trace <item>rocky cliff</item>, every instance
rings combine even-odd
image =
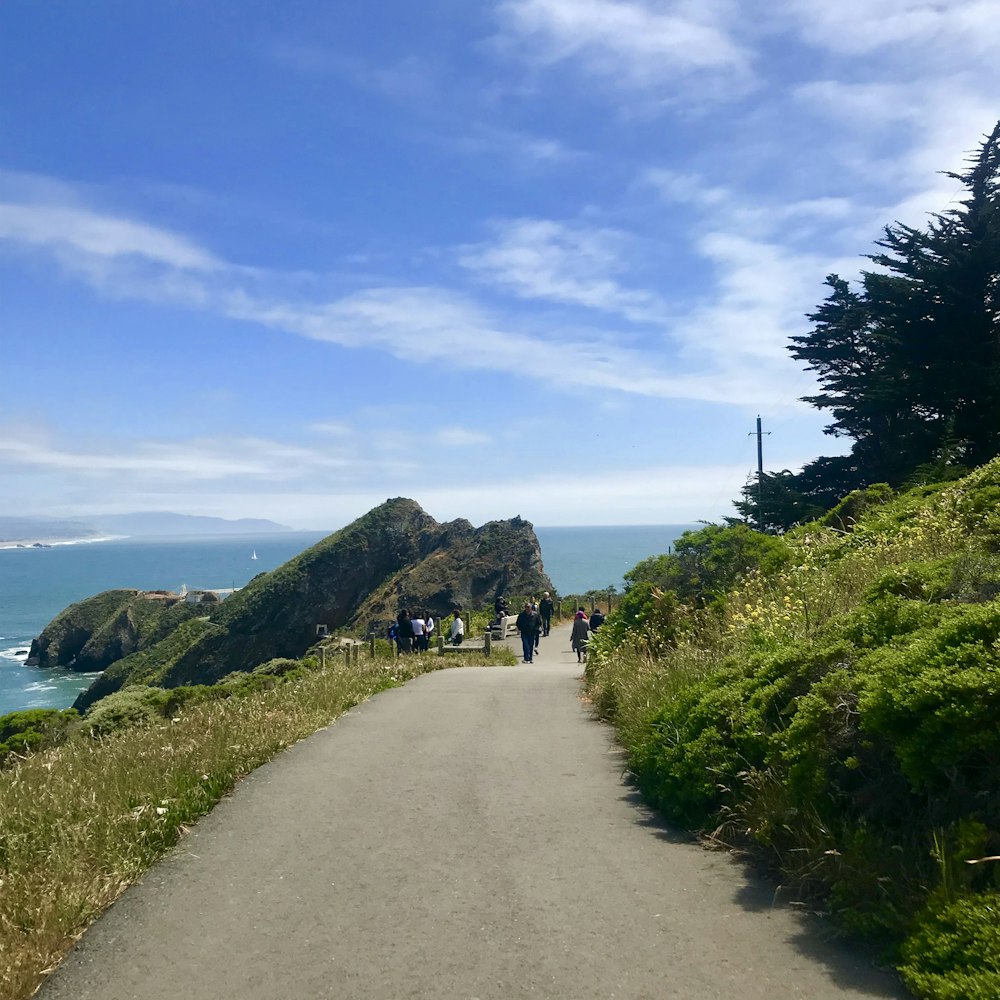
[[[78,698],[75,707],[82,709],[126,684],[142,683],[166,686],[214,682],[234,671],[248,671],[275,657],[301,657],[316,640],[316,625],[325,625],[331,630],[347,627],[363,635],[374,622],[394,618],[401,605],[429,610],[440,617],[456,606],[479,607],[490,604],[497,593],[523,594],[552,588],[542,566],[539,546],[531,524],[521,519],[492,522],[477,529],[464,519],[440,525],[412,500],[397,498],[385,503],[271,572],[260,575],[204,617],[188,617],[157,643],[140,648],[111,664],[94,684]]]
[[[103,670],[116,661],[155,644],[171,633],[183,622],[199,613],[190,605],[147,597],[135,590],[109,590],[69,606],[54,619],[32,643],[27,664],[43,667],[59,666],[82,672],[95,672]]]

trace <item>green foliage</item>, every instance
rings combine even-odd
[[[628,588],[643,581],[663,590],[673,590],[682,600],[698,604],[709,603],[732,587],[739,578],[754,570],[763,569],[772,570],[781,565],[788,557],[787,547],[782,539],[759,533],[741,523],[727,525],[710,524],[696,531],[687,531],[676,541],[674,553],[651,557],[641,562],[624,575]]]
[[[833,527],[843,531],[850,531],[865,511],[871,507],[889,502],[893,495],[892,489],[886,483],[879,483],[863,489],[854,490],[824,515],[818,518],[818,523],[825,527]]]
[[[643,580],[631,585],[620,600],[618,606],[607,617],[593,641],[602,641],[607,648],[619,647],[627,638],[634,643],[640,644],[649,652],[658,652],[675,642],[679,623],[677,617],[678,599],[672,591],[663,591],[651,582]]]
[[[102,699],[87,712],[84,725],[93,736],[106,736],[119,731],[139,726],[149,726],[162,717],[162,709],[168,692],[161,688],[138,686],[128,686]]]
[[[0,716],[0,764],[13,755],[47,748],[63,741],[78,718],[76,710],[38,709],[29,709]]]
[[[914,930],[902,948],[900,970],[907,985],[919,996],[929,1000],[995,1000],[1000,994],[1000,892],[992,891],[963,897],[942,907],[929,907],[920,917]]]
[[[627,628],[611,616],[592,646],[586,677],[596,707],[616,724],[641,789],[669,817],[694,829],[712,830],[756,847],[813,903],[823,902],[841,926],[865,935],[902,959],[907,982],[923,997],[995,997],[997,967],[972,956],[997,950],[993,939],[1000,842],[1000,459],[954,483],[922,486],[894,496],[885,489],[856,494],[832,516],[789,532],[774,552],[699,609],[705,591],[671,605],[669,617],[657,620],[656,594],[678,569],[672,557],[655,557],[637,566],[622,605],[629,613]],[[726,580],[731,560],[721,559],[713,579]],[[654,638],[643,645],[632,641],[646,629]]]

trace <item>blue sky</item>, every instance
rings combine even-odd
[[[889,0],[441,0],[428,4],[176,0],[168,5],[110,0],[3,0],[0,16],[0,513],[69,515],[144,510],[272,518],[297,527],[335,528],[391,496],[412,496],[438,519],[523,516],[539,524],[684,523],[724,516],[755,464],[754,416],[764,418],[766,468],[792,468],[847,446],[821,433],[827,418],[797,401],[814,387],[786,350],[787,338],[808,328],[803,315],[822,301],[827,273],[856,276],[885,222],[917,224],[953,203],[957,188],[938,171],[957,168],[1000,116],[1000,19],[992,2]]]

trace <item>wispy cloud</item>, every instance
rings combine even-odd
[[[168,230],[79,208],[56,205],[0,202],[0,239],[57,251],[63,250],[95,258],[135,258],[181,270],[209,271],[221,267],[221,262],[209,252],[186,238]]]
[[[459,262],[482,281],[498,285],[520,297],[574,305],[622,316],[633,322],[662,322],[669,312],[660,298],[651,292],[625,288],[611,276],[625,269],[623,259],[627,238],[625,233],[605,228],[593,228],[541,219],[517,219],[493,224],[496,237],[493,242],[467,246],[460,253]]]
[[[487,445],[491,440],[490,436],[482,432],[458,426],[452,426],[440,429],[434,435],[435,441],[442,446],[460,448]]]
[[[957,47],[965,56],[995,55],[1000,42],[1000,22],[993,0],[949,0],[942,2],[927,0],[786,0],[776,6],[795,22],[804,39],[819,48],[850,55],[894,49],[901,60],[912,60],[914,46],[930,49],[932,54],[943,55]]]
[[[136,480],[169,480],[177,484],[212,481],[253,480],[281,481],[292,480],[318,471],[344,473],[357,470],[359,463],[353,455],[331,453],[329,449],[310,448],[258,437],[232,437],[202,438],[183,441],[150,440],[137,442],[112,441],[101,447],[69,446],[53,443],[47,435],[9,431],[0,438],[0,457],[12,466],[32,466],[57,471],[74,473],[90,479],[129,476]]]
[[[723,0],[704,0],[700,4],[685,0],[656,4],[642,0],[504,0],[496,10],[507,42],[516,42],[518,49],[544,65],[576,59],[588,71],[633,87],[673,82],[695,74],[709,74],[735,81],[745,81],[749,77],[750,54],[725,28],[736,6]]]
[[[593,389],[666,398],[688,398],[733,403],[759,401],[765,383],[736,380],[728,370],[673,371],[658,352],[632,345],[622,329],[589,322],[582,338],[579,318],[534,327],[529,317],[485,308],[472,297],[452,289],[430,286],[369,288],[326,301],[305,299],[289,276],[223,262],[191,240],[152,226],[77,209],[69,218],[77,224],[60,236],[47,206],[9,206],[12,223],[0,228],[0,238],[15,246],[46,247],[60,264],[106,295],[189,307],[351,349],[378,349],[408,362],[434,363],[446,358],[453,369],[484,370],[545,382],[559,389]],[[601,273],[618,268],[616,246],[624,237],[610,230],[589,230],[529,219],[502,230],[500,243],[463,251],[467,266],[523,297],[565,303],[639,322],[662,320],[663,306],[654,293],[628,289]]]

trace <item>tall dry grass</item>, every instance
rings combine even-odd
[[[57,748],[31,755],[0,772],[0,998],[18,1000],[29,997],[85,928],[183,834],[188,825],[205,813],[243,777],[283,749],[316,731],[371,695],[427,671],[468,662],[499,662],[427,655],[349,664],[339,658],[328,668],[252,694],[190,705],[178,716],[148,728],[134,728],[97,739],[84,734]]]

